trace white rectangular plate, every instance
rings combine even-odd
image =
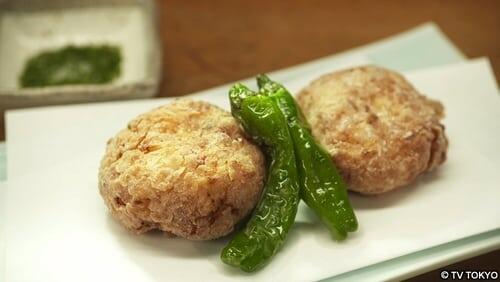
[[[64,107],[27,112],[14,112],[8,115],[8,125],[17,142],[28,142],[32,134],[38,137],[36,145],[24,146],[28,154],[35,154],[36,158],[55,158],[57,162],[45,162],[45,167],[7,181],[6,216],[9,223],[6,227],[6,281],[88,281],[97,280],[130,281],[157,281],[182,279],[189,281],[224,281],[233,279],[271,281],[278,277],[285,281],[307,281],[325,278],[462,238],[500,228],[499,181],[500,156],[497,150],[500,142],[500,103],[497,87],[487,60],[476,61],[410,73],[406,76],[420,91],[443,102],[447,116],[444,122],[450,142],[449,159],[436,173],[428,174],[412,186],[378,197],[351,196],[360,222],[360,230],[343,243],[332,241],[327,232],[306,207],[301,206],[296,223],[284,248],[264,270],[250,275],[241,273],[222,264],[217,256],[227,239],[208,242],[192,242],[181,239],[170,239],[156,233],[139,236],[129,234],[109,216],[98,194],[96,174],[106,140],[137,114],[154,106],[164,104],[168,99],[150,101]],[[205,92],[197,97],[228,109],[226,93],[219,90]],[[322,69],[289,82],[287,86],[295,92],[316,76]],[[22,130],[29,125],[31,130]]]

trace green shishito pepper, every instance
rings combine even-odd
[[[290,133],[294,143],[295,152],[298,162],[298,166],[301,188],[300,195],[309,207],[313,209],[327,227],[334,238],[338,240],[346,239],[347,233],[357,230],[358,223],[350,203],[345,185],[338,171],[332,161],[328,152],[316,141],[312,135],[308,125],[293,97],[283,86],[271,80],[266,75],[259,75],[257,80],[260,92],[269,97],[277,104],[287,121]]]
[[[229,243],[223,250],[221,256],[222,261],[230,265],[238,267],[244,271],[251,272],[263,267],[277,252],[285,241],[288,232],[294,222],[299,201],[299,183],[293,144],[285,119],[280,110],[270,97],[258,95],[239,83],[231,88],[229,96],[233,116],[240,122],[247,133],[260,145],[264,148],[269,162],[269,167],[267,179],[261,199],[252,216],[245,226]]]
[[[121,55],[120,49],[114,46],[106,45],[70,46],[55,50],[50,50],[42,52],[32,57],[28,60],[20,77],[19,82],[22,87],[38,87],[77,84],[102,84],[107,83],[118,77],[120,73]]]

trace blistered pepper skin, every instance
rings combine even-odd
[[[230,93],[231,110],[234,117],[240,122],[247,133],[260,145],[265,149],[269,164],[267,180],[260,201],[246,226],[239,232],[235,236],[223,250],[220,257],[224,263],[237,267],[246,272],[253,272],[265,266],[281,247],[285,241],[288,232],[294,222],[299,202],[299,179],[297,171],[293,142],[286,124],[286,120],[277,106],[270,97],[258,95],[241,84],[237,84],[231,88]]]
[[[298,161],[298,166],[301,189],[301,197],[309,207],[313,209],[327,227],[334,238],[338,240],[342,240],[346,238],[348,232],[356,231],[358,227],[358,223],[348,197],[346,186],[333,162],[329,154],[314,138],[307,123],[293,97],[283,86],[271,80],[266,75],[259,75],[257,79],[260,92],[273,99],[280,109],[287,121],[290,133],[293,139],[296,157]]]

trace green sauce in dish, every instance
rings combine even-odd
[[[45,51],[38,54],[30,58],[26,63],[22,74],[19,81],[21,87],[38,87],[64,85],[85,84],[103,84],[108,83],[115,79],[119,76],[122,57],[119,47],[107,45],[69,46],[61,48],[61,49]]]

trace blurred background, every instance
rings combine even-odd
[[[257,73],[280,69],[339,52],[396,34],[428,21],[435,22],[465,56],[472,58],[486,55],[492,63],[497,80],[500,76],[500,14],[500,1],[490,0],[469,1],[465,0],[425,1],[372,1],[366,0],[344,1],[232,1],[228,0],[204,1],[157,0],[153,12],[156,16],[157,34],[162,56],[159,77],[159,90],[155,87],[152,96],[179,96],[251,76]],[[40,7],[63,1],[14,1],[0,0],[7,3],[34,2]],[[4,117],[3,111],[0,115],[0,140],[5,140]],[[101,1],[70,1],[69,2],[96,3]],[[8,68],[0,68],[0,72],[8,72]],[[135,1],[108,1],[117,3]],[[0,61],[0,66],[7,64]]]
[[[434,22],[467,58],[486,56],[490,58],[497,81],[500,77],[500,0],[469,1],[465,0],[377,1],[366,0],[342,1],[234,1],[228,0],[206,1],[158,0],[152,9],[156,17],[152,25],[146,27],[157,37],[160,54],[156,58],[160,71],[152,67],[151,76],[158,75],[158,84],[146,85],[154,97],[179,96],[249,77],[261,72],[267,72],[291,66],[340,52],[402,32],[428,21]],[[446,267],[446,269],[491,269],[491,262],[500,262],[500,253],[497,251]],[[438,279],[440,271],[436,270],[413,278],[414,281],[432,279]],[[0,141],[5,140],[4,108],[0,114]],[[1,72],[9,71],[10,66],[0,58]],[[38,5],[44,6],[44,1],[33,1]],[[0,0],[1,4],[14,1]],[[7,40],[0,33],[0,40]],[[4,45],[5,41],[0,43],[0,48]],[[0,32],[6,31],[0,26]],[[13,91],[4,92],[10,95]]]
[[[282,68],[346,50],[358,46],[401,32],[427,21],[434,21],[461,51],[468,57],[488,56],[492,62],[498,79],[500,75],[500,2],[495,0],[463,1],[373,1],[365,0],[343,1],[182,1],[167,1],[158,1],[161,17],[160,30],[164,48],[162,95],[180,95],[254,75],[256,73]]]

